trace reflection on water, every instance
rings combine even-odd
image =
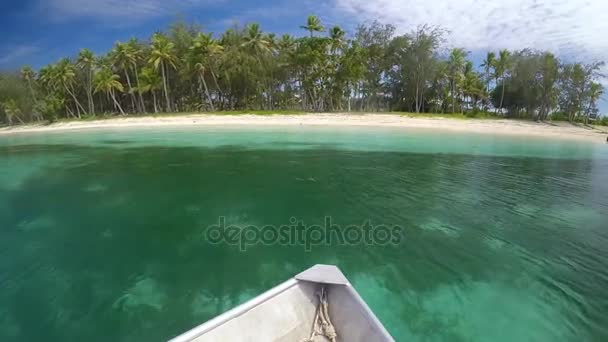
[[[0,341],[149,341],[169,338],[252,297],[316,263],[338,264],[398,341],[599,341],[608,339],[608,270],[608,232],[604,229],[608,210],[608,159],[600,148],[574,144],[561,148],[534,144],[529,151],[517,141],[457,136],[442,154],[436,137],[405,137],[389,132],[384,140],[369,132],[311,132],[309,142],[303,132],[188,133],[114,133],[19,137],[0,143],[0,158],[4,163],[0,173]],[[209,244],[204,238],[204,229],[223,215],[230,224],[287,224],[293,215],[309,223],[322,223],[326,215],[342,226],[368,221],[404,226],[404,239],[398,246],[316,246],[310,254],[301,246],[255,246],[239,253],[238,247]],[[291,148],[278,148],[286,140]]]

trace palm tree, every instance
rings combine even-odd
[[[57,68],[53,63],[43,67],[39,70],[37,82],[41,85],[41,88],[46,90],[45,103],[49,104],[49,99],[51,99],[51,102],[57,105],[55,110],[57,111],[61,108],[65,108],[66,112],[66,117],[70,116],[74,116],[70,108],[67,104],[67,100],[65,96],[65,92],[61,87],[60,89],[57,74]]]
[[[66,58],[62,58],[56,66],[55,69],[57,81],[72,98],[76,105],[77,113],[78,118],[81,118],[81,110],[86,114],[86,110],[82,106],[76,97],[73,85],[74,85],[76,74],[74,65]]]
[[[345,41],[345,31],[343,30],[338,26],[334,26],[330,31],[331,47],[332,53],[336,53],[337,51],[341,50],[346,42]]]
[[[206,34],[200,33],[193,39],[193,43],[190,49],[187,64],[191,70],[195,72],[200,83],[204,88],[207,99],[212,111],[215,111],[214,107],[205,78],[205,74],[208,69],[209,57],[209,47],[212,41],[211,34]]]
[[[271,51],[271,46],[270,42],[267,37],[264,36],[260,28],[259,24],[253,23],[247,26],[246,34],[243,39],[241,46],[249,49],[253,52],[258,56],[263,55]]]
[[[598,100],[600,99],[604,92],[604,88],[603,87],[600,83],[592,82],[590,85],[588,93],[589,99],[589,104],[587,112],[587,114],[585,117],[585,124],[589,123],[588,122],[589,116],[590,115]]]
[[[310,32],[310,36],[313,37],[313,32],[323,32],[325,28],[321,25],[321,21],[320,20],[317,16],[313,15],[309,15],[307,19],[307,24],[300,27]]]
[[[153,100],[154,112],[158,114],[158,107],[157,102],[156,91],[162,88],[162,80],[154,69],[150,67],[144,67],[141,72],[139,91],[141,95],[142,94],[150,92],[152,94]]]
[[[32,97],[34,103],[38,102],[37,101],[35,93],[32,85],[32,81],[36,78],[36,74],[30,66],[23,66],[21,69],[21,75],[23,79],[27,82],[31,97]]]
[[[461,48],[453,48],[449,56],[449,62],[451,78],[451,85],[452,107],[452,112],[455,112],[455,100],[457,96],[459,96],[460,90],[459,92],[458,86],[461,84],[463,76],[463,69],[465,64],[465,60],[467,53]]]
[[[132,56],[131,61],[131,67],[135,75],[139,98],[142,113],[145,112],[145,105],[142,93],[138,90],[142,88],[141,87],[139,78],[138,63],[142,61],[144,52],[142,47],[138,40],[132,37],[127,43]]]
[[[38,76],[38,80],[44,89],[47,89],[48,91],[52,91],[56,89],[56,84],[55,80],[53,76],[54,72],[54,65],[50,64],[49,65],[42,67],[39,71]]]
[[[287,34],[283,34],[277,44],[278,47],[280,51],[287,52],[292,52],[295,46],[295,41],[293,37],[291,35]]]
[[[541,121],[545,120],[549,113],[551,108],[554,107],[557,101],[557,92],[558,90],[556,86],[559,78],[559,60],[551,53],[547,52],[542,54],[539,72],[541,79],[539,83],[540,95],[540,108],[538,113],[537,120]]]
[[[21,70],[21,76],[26,82],[32,98],[33,109],[32,112],[34,118],[39,121],[42,120],[42,116],[37,109],[38,102],[36,94],[33,87],[32,82],[34,82],[36,78],[36,74],[31,67],[27,66],[23,66]]]
[[[505,49],[499,51],[499,57],[494,64],[495,76],[497,80],[500,76],[502,83],[501,98],[499,108],[502,110],[504,100],[506,81],[506,75],[510,67],[510,52]]]
[[[8,99],[0,104],[0,108],[2,108],[5,114],[7,122],[8,125],[11,126],[13,122],[13,118],[17,118],[21,124],[24,124],[23,120],[20,117],[21,111],[14,99]]]
[[[486,92],[489,92],[490,79],[491,77],[490,72],[494,65],[495,64],[496,56],[494,52],[488,52],[486,58],[481,65],[484,69],[486,81]]]
[[[135,57],[130,45],[121,42],[117,42],[114,47],[110,54],[110,58],[113,65],[114,66],[118,67],[118,69],[123,71],[125,78],[127,82],[128,89],[128,93],[130,94],[132,109],[136,112],[136,103],[137,101],[134,92],[132,84],[130,79],[129,72],[135,62]]]
[[[163,85],[166,103],[166,108],[169,113],[171,110],[171,103],[169,95],[169,88],[167,78],[168,68],[169,66],[176,70],[176,57],[174,54],[174,45],[166,36],[161,33],[155,33],[152,38],[152,42],[149,63],[153,65],[156,70],[160,68],[163,81]]]
[[[461,88],[462,88],[463,92],[470,100],[471,105],[472,109],[476,109],[478,101],[486,97],[485,86],[478,73],[473,70],[473,64],[470,60],[465,63]]]
[[[271,43],[267,36],[264,35],[261,30],[259,24],[254,23],[247,26],[246,33],[244,37],[241,46],[250,52],[254,56],[257,61],[257,72],[259,76],[256,79],[256,92],[260,95],[265,92],[271,104],[271,83],[269,80],[269,72],[264,71],[271,69],[266,62],[267,57],[271,55],[272,49]]]
[[[210,38],[207,48],[207,53],[209,57],[210,62],[209,67],[210,72],[214,81],[217,90],[221,95],[221,89],[220,89],[215,70],[217,65],[216,61],[219,60],[225,48],[216,40]]]
[[[110,96],[114,103],[115,107],[119,109],[120,113],[124,115],[125,113],[117,100],[115,96],[115,91],[117,90],[123,93],[124,89],[123,84],[119,82],[120,77],[112,72],[109,68],[103,68],[96,72],[94,77],[95,89],[95,93],[103,92]]]
[[[93,72],[95,61],[96,63],[94,54],[91,50],[87,49],[82,49],[79,53],[77,61],[77,66],[82,69],[86,76],[86,83],[87,81],[86,89],[88,102],[89,112],[91,113],[95,113],[94,105],[93,92]]]

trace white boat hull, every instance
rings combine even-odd
[[[214,341],[261,342],[265,341],[280,342],[301,342],[310,337],[319,301],[317,294],[323,286],[328,293],[329,315],[338,336],[336,341],[353,342],[385,342],[394,340],[352,286],[335,266],[317,265],[310,269],[233,309],[171,340],[170,342],[209,342]],[[319,336],[313,341],[328,341],[323,337]]]

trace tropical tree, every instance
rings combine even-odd
[[[363,74],[355,84],[354,95],[359,103],[359,110],[365,110],[380,109],[381,98],[384,93],[386,86],[383,76],[388,72],[390,67],[388,50],[390,49],[391,42],[400,37],[394,37],[395,27],[389,24],[385,25],[375,21],[368,25],[359,25],[356,30],[354,42],[361,51],[361,57],[363,65]]]
[[[152,96],[154,112],[158,113],[159,109],[156,93],[158,90],[162,89],[163,84],[162,79],[154,68],[150,67],[145,67],[141,70],[140,85],[138,90],[142,95],[145,94],[150,93]]]
[[[142,112],[146,112],[145,104],[141,90],[140,92],[141,86],[139,76],[139,65],[144,59],[144,50],[142,45],[136,38],[130,38],[127,42],[128,49],[130,53],[130,66],[135,76],[137,89],[136,90],[139,99],[140,109]]]
[[[462,84],[464,76],[464,68],[466,60],[467,53],[464,49],[460,48],[455,48],[451,50],[448,63],[450,71],[451,85],[452,112],[455,112],[455,102],[457,98],[460,99],[461,92],[460,88]]]
[[[20,116],[21,115],[21,111],[19,107],[14,99],[10,99],[0,103],[0,108],[4,111],[7,122],[9,126],[13,124],[13,119],[15,118],[20,121],[19,122],[23,124],[24,123]]]
[[[268,53],[271,51],[271,46],[270,42],[267,37],[264,36],[260,28],[259,24],[254,23],[247,26],[246,33],[248,33],[244,36],[242,45],[241,46],[249,50],[255,54],[259,59],[259,57]]]
[[[205,79],[205,75],[209,69],[210,63],[210,58],[212,54],[210,50],[212,39],[210,34],[199,33],[194,39],[187,60],[190,69],[195,72],[200,83],[203,88],[207,98],[208,103],[212,111],[215,111],[213,101],[209,91],[209,88]]]
[[[112,72],[109,68],[102,68],[95,73],[94,79],[95,89],[95,93],[103,92],[111,98],[115,107],[124,115],[125,113],[119,102],[117,100],[115,94],[116,91],[123,92],[124,88],[121,82],[119,81],[120,77]]]
[[[31,96],[34,103],[38,102],[37,101],[33,86],[32,87],[32,82],[34,82],[36,75],[32,68],[29,66],[25,66],[21,68],[21,74],[22,78],[26,81]]]
[[[116,42],[109,56],[112,64],[117,70],[122,71],[126,81],[127,81],[127,91],[131,100],[131,107],[133,111],[138,111],[136,104],[138,101],[135,95],[135,92],[133,88],[129,74],[129,72],[132,68],[133,64],[137,62],[131,45],[124,43]]]
[[[246,33],[243,38],[243,42],[241,45],[245,50],[247,52],[251,53],[257,61],[257,66],[252,70],[257,74],[256,91],[260,96],[262,103],[263,101],[263,95],[267,97],[269,102],[272,102],[271,95],[270,82],[268,81],[269,73],[265,71],[269,69],[267,62],[267,59],[270,55],[272,51],[271,39],[262,33],[260,27],[256,22],[247,26]],[[266,90],[266,94],[263,94],[264,90]]]
[[[82,70],[85,75],[86,80],[86,84],[85,89],[87,97],[89,112],[91,113],[95,113],[95,108],[93,96],[93,76],[94,68],[96,61],[94,53],[90,50],[85,48],[80,51],[77,60],[77,66]]]
[[[496,54],[493,52],[487,52],[487,53],[486,57],[481,65],[482,68],[484,69],[486,86],[486,92],[489,92],[490,88],[491,73],[491,69],[494,67],[496,60]]]
[[[585,124],[588,124],[588,121],[591,114],[596,114],[598,110],[597,105],[598,100],[600,99],[604,92],[604,87],[600,84],[595,82],[591,82],[588,93],[589,100],[589,104],[586,112],[585,119]]]
[[[55,66],[51,64],[41,68],[38,73],[38,81],[47,92],[55,91],[57,87],[57,83],[55,77]]]
[[[307,24],[300,27],[308,31],[309,31],[311,39],[314,35],[314,32],[323,32],[325,28],[321,25],[321,21],[317,16],[313,15],[309,15],[307,19]]]
[[[564,113],[572,121],[585,122],[597,109],[603,90],[601,63],[564,63],[551,53],[533,50],[488,52],[480,65],[476,67],[468,60],[468,53],[461,48],[449,49],[443,30],[430,26],[421,26],[411,32],[395,35],[396,27],[376,21],[357,26],[350,38],[340,26],[330,26],[326,35],[319,18],[311,14],[307,19],[301,36],[281,35],[262,31],[258,23],[231,27],[216,36],[196,25],[180,21],[170,25],[168,29],[154,34],[148,44],[134,39],[116,43],[110,51],[96,55],[84,48],[74,61],[64,59],[36,70],[24,66],[21,74],[0,72],[0,103],[13,99],[22,115],[11,115],[12,122],[36,120],[39,113],[52,120],[59,116],[78,117],[85,113],[109,111],[118,113],[145,112],[147,107],[155,111],[255,109],[297,109],[308,111],[358,110],[363,111],[460,112],[475,115],[479,108],[487,109],[491,105],[506,116],[542,120],[556,113]]]
[[[557,104],[558,91],[557,86],[559,79],[559,60],[551,53],[546,52],[541,56],[541,60],[539,70],[540,81],[539,84],[540,107],[538,115],[538,120],[545,120],[551,111]]]
[[[76,76],[75,67],[69,59],[65,58],[60,60],[55,67],[54,72],[55,81],[70,95],[73,100],[75,104],[78,118],[81,118],[81,111],[86,114],[86,111],[79,102],[74,90],[74,85]]]
[[[505,49],[499,50],[499,59],[495,60],[494,67],[494,73],[498,84],[498,80],[500,77],[501,81],[501,98],[500,103],[498,108],[503,108],[505,91],[506,83],[506,76],[509,70],[511,62],[510,59],[511,55],[509,51]]]
[[[174,45],[166,36],[161,33],[155,33],[152,38],[152,40],[149,63],[152,64],[157,71],[160,69],[163,82],[163,87],[166,103],[166,108],[168,112],[171,112],[171,102],[169,94],[169,87],[167,77],[169,67],[176,70],[176,63],[177,59],[174,53]]]
[[[23,66],[21,70],[21,75],[22,79],[26,82],[31,98],[32,102],[32,116],[38,121],[42,120],[42,116],[39,112],[36,107],[38,104],[38,100],[34,88],[33,84],[36,80],[36,74],[31,67],[27,66]]]
[[[471,109],[475,110],[478,108],[477,105],[480,100],[485,100],[487,97],[485,89],[485,85],[479,74],[474,71],[473,64],[471,61],[467,61],[465,64],[461,86],[463,93],[469,100],[470,105]]]
[[[345,36],[346,36],[346,32],[338,26],[333,26],[329,33],[331,41],[331,52],[334,54],[342,50],[344,47],[346,43]]]

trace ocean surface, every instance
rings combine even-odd
[[[162,341],[182,333],[318,263],[337,264],[397,341],[608,341],[608,145],[546,139],[371,128],[235,128],[93,130],[0,136],[0,341],[104,341]],[[293,221],[322,226],[328,217],[340,229],[369,222],[373,226],[400,227],[400,238],[393,241],[330,242],[304,245],[299,241],[251,241],[247,246],[212,240],[207,232],[223,218],[226,224],[242,228],[287,225]]]

